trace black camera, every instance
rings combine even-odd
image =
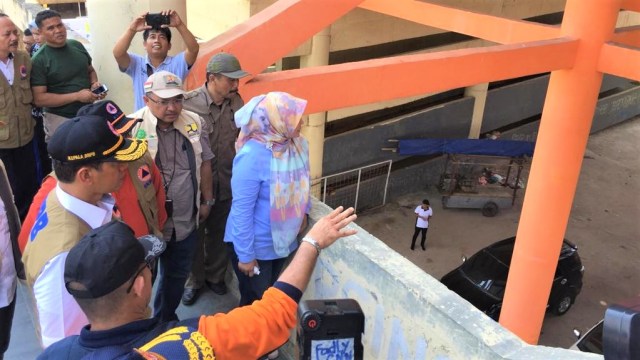
[[[170,16],[168,15],[164,15],[161,13],[148,13],[145,17],[145,21],[147,25],[151,26],[152,28],[156,30],[161,28],[161,25],[169,25],[170,23]]]
[[[299,359],[303,360],[318,359],[346,359],[363,360],[362,334],[364,333],[365,321],[364,313],[355,299],[327,299],[325,300],[303,300],[298,307],[298,315],[299,323],[297,329],[297,336],[299,351]]]

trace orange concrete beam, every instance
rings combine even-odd
[[[597,70],[600,53],[604,45],[613,35],[621,1],[617,0],[586,1],[582,0],[567,0],[562,27],[563,35],[580,39],[574,66],[569,69],[552,72],[547,92],[519,224],[499,322],[531,345],[538,342],[562,243],[565,233],[580,173],[583,158],[602,81],[603,74]]]
[[[640,2],[637,0],[622,0],[621,9],[633,11],[638,12],[640,12]]]
[[[185,82],[188,90],[200,86],[206,74],[206,65],[211,56],[221,51],[233,53],[240,61],[243,68],[252,74],[258,74],[276,61],[283,57],[317,33],[360,4],[364,0],[279,0],[272,5],[233,28],[201,45],[198,57]]]
[[[425,2],[412,0],[366,0],[358,7],[365,9],[397,17],[421,24],[471,36],[503,44],[551,39],[559,37],[560,31],[558,27],[517,20],[508,19]]]
[[[598,65],[598,71],[638,81],[640,81],[640,68],[638,65],[640,62],[640,51],[636,48],[632,48],[610,43],[603,45]]]
[[[242,96],[247,99],[259,94],[275,90],[288,92],[296,96],[309,100],[305,113],[312,113],[418,95],[476,84],[569,68],[573,65],[578,44],[576,40],[567,38],[513,45],[498,45],[484,48],[466,49],[403,56],[312,68],[271,73],[258,75],[241,88]]]
[[[618,43],[639,48],[640,48],[640,26],[632,26],[628,27],[622,28],[616,30],[616,32],[612,38],[612,42]]]

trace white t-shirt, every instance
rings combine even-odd
[[[428,216],[432,216],[433,214],[432,208],[430,207],[426,210],[423,209],[421,205],[419,205],[415,210],[414,212],[419,216],[428,217]],[[429,224],[428,220],[424,220],[424,219],[417,217],[416,227],[421,228],[428,228]]]

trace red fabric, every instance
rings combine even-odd
[[[143,213],[141,211],[136,191],[127,169],[121,188],[116,192],[112,194],[115,198],[118,209],[121,215],[121,219],[131,227],[137,237],[149,234],[150,232]],[[156,199],[158,211],[158,221],[161,230],[167,219],[167,215],[164,205],[166,196],[163,188],[161,175],[157,167],[154,163],[150,170],[153,183],[156,192]]]
[[[206,337],[214,351],[216,360],[237,359],[255,359],[283,345],[287,340],[296,323],[296,317],[297,303],[281,290],[271,287],[264,294],[262,300],[256,301],[252,305],[236,308],[226,314],[221,313],[211,316],[204,316],[200,318],[198,332]]]

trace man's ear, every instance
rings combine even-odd
[[[83,166],[76,172],[76,180],[80,182],[81,183],[91,183],[93,180],[92,176],[91,167],[87,167]]]
[[[145,293],[145,291],[147,291],[151,292],[151,289],[145,289],[148,287],[152,286],[151,281],[147,284],[144,273],[139,273],[141,274],[135,278],[132,290],[138,297],[143,297]]]

